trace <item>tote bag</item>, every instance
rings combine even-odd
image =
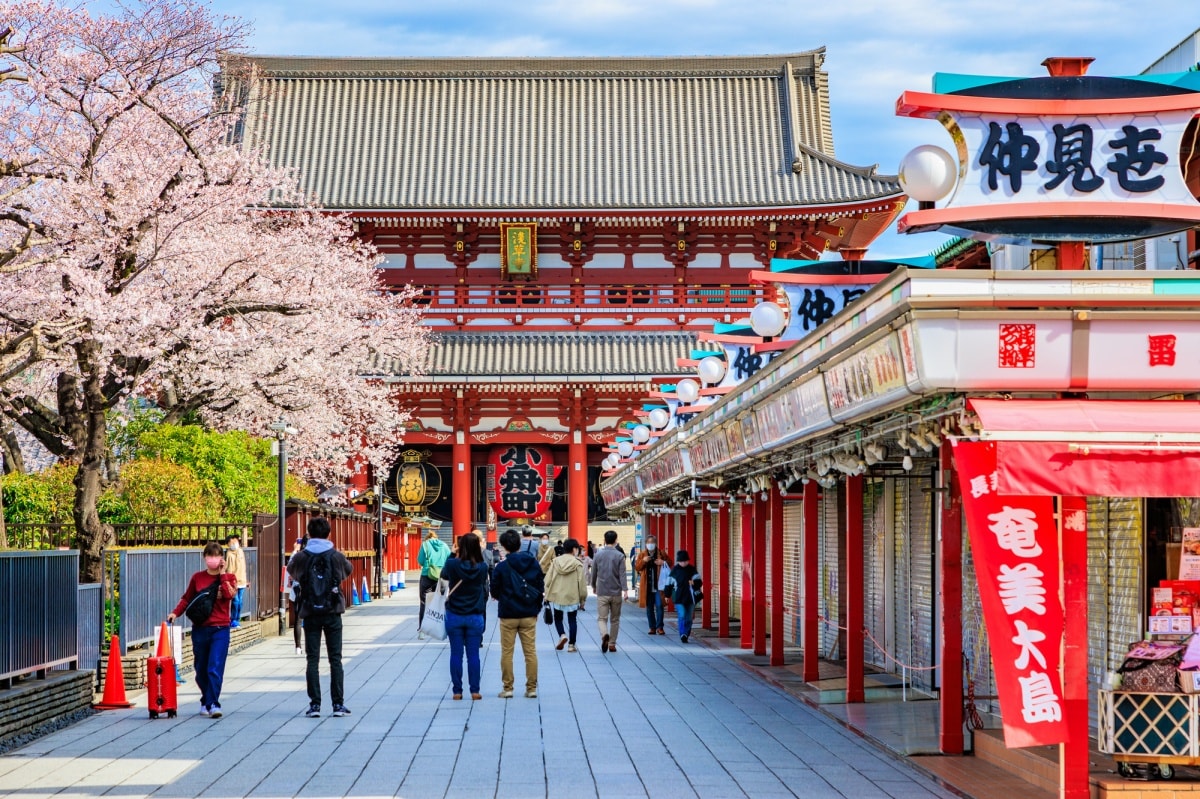
[[[434,590],[427,592],[425,616],[421,629],[429,636],[438,640],[446,640],[447,636],[445,624],[446,616],[446,602],[453,589],[447,590],[448,584],[447,580],[439,580]]]

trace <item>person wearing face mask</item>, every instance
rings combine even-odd
[[[657,549],[657,541],[655,537],[647,536],[643,550],[638,554],[635,566],[641,577],[639,585],[639,606],[646,609],[650,635],[664,635],[664,608],[662,592],[658,589],[660,572],[664,567],[669,569],[672,565],[668,556]]]
[[[198,595],[210,589],[214,583],[219,583],[212,612],[202,624],[192,627],[192,643],[196,682],[200,690],[200,714],[216,719],[222,716],[220,698],[224,670],[230,644],[231,602],[237,594],[237,576],[225,571],[226,564],[221,545],[210,541],[203,550],[205,569],[193,574],[179,603],[166,619],[172,624]]]

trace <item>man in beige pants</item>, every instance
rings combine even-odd
[[[621,614],[627,583],[625,555],[615,548],[618,537],[616,531],[610,530],[604,533],[604,546],[597,550],[593,562],[591,577],[591,586],[597,597],[597,614],[602,653],[617,652],[616,648]]]

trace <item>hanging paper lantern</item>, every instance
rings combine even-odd
[[[649,419],[652,426],[657,429],[663,429],[669,424],[671,417],[667,410],[660,408],[656,408],[650,412]]]
[[[650,430],[647,426],[639,424],[631,429],[631,436],[637,444],[645,444],[651,438]]]
[[[682,403],[690,405],[698,399],[700,387],[696,381],[689,378],[679,381],[676,386],[676,394]]]
[[[553,488],[556,471],[549,451],[541,447],[521,445],[508,445],[493,447],[489,456],[487,471],[487,494],[489,503],[499,518],[512,519],[538,519],[548,515],[554,492]]]
[[[726,372],[726,366],[725,362],[722,358],[715,356],[708,356],[700,360],[698,367],[698,372],[700,377],[706,384],[713,385],[719,384]]]
[[[394,485],[397,499],[405,514],[424,513],[427,507],[438,499],[442,486],[441,473],[425,461],[429,453],[412,450],[407,450],[401,453],[401,462],[396,468]]]

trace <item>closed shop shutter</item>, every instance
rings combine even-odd
[[[887,509],[884,502],[884,482],[878,479],[867,482],[864,486],[863,530],[864,576],[864,624],[877,645],[869,639],[864,644],[865,661],[891,671],[891,664],[881,648],[886,646],[886,629],[888,606],[885,595],[887,583],[885,573],[888,560],[886,552],[887,540]]]
[[[1088,501],[1088,559],[1089,717],[1092,724],[1096,724],[1096,690],[1103,685],[1107,672],[1120,665],[1129,645],[1144,636],[1139,624],[1142,618],[1143,572],[1143,503],[1141,499],[1090,497]]]
[[[962,533],[963,539],[963,651],[969,662],[967,678],[973,682],[974,693],[978,697],[996,697],[995,681],[974,560],[964,516]],[[998,700],[992,698],[982,698],[975,703],[981,711],[999,712]]]
[[[741,543],[741,503],[731,502],[730,523],[731,530],[730,537],[730,578],[731,590],[727,598],[730,603],[730,619],[740,619],[741,584],[742,578]]]
[[[909,675],[911,686],[919,690],[932,692],[934,688],[934,672],[927,668],[934,664],[934,593],[932,516],[932,479],[928,477],[913,477],[897,482],[895,509],[895,624],[896,656],[899,661],[924,670],[913,670]]]
[[[821,650],[826,658],[841,659],[839,626],[842,622],[840,610],[841,575],[839,567],[839,525],[841,496],[840,483],[821,492],[818,535],[820,600],[817,613],[826,620],[821,624]]]
[[[784,634],[786,643],[795,644],[801,639],[801,616],[803,599],[802,584],[802,544],[803,502],[784,502],[784,565],[783,569],[784,589]]]

